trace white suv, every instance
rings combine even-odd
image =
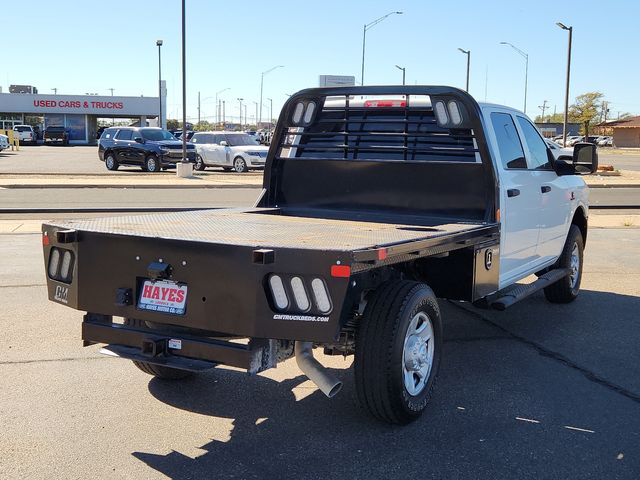
[[[227,171],[234,170],[239,173],[245,172],[251,169],[263,169],[266,161],[268,147],[260,145],[252,136],[244,132],[222,131],[212,131],[208,132],[196,132],[189,141],[196,145],[196,170],[203,170],[209,166],[218,166]]]
[[[37,144],[37,137],[31,125],[15,125],[13,128],[14,133],[18,138],[21,144],[28,143],[33,144]]]
[[[10,146],[8,136],[3,134],[0,134],[0,152],[5,149],[8,149]]]

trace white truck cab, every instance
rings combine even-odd
[[[480,104],[487,132],[489,146],[495,159],[500,199],[501,244],[499,285],[501,289],[529,275],[542,271],[555,263],[561,254],[573,219],[577,215],[579,224],[584,226],[583,237],[586,237],[586,222],[588,215],[588,189],[583,179],[577,175],[559,175],[553,168],[554,158],[536,127],[524,113],[508,107],[489,104]]]

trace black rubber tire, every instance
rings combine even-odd
[[[555,283],[545,288],[544,293],[547,300],[552,303],[569,303],[576,299],[579,292],[581,280],[583,264],[583,256],[584,244],[582,234],[577,225],[571,225],[567,237],[563,250],[558,260],[553,268],[571,268],[571,258],[574,245],[577,245],[579,262],[577,276],[577,281],[572,285],[571,277],[567,276]]]
[[[356,347],[354,367],[356,394],[358,403],[375,418],[388,423],[397,424],[406,424],[419,418],[426,407],[432,395],[438,373],[442,346],[442,324],[437,300],[433,292],[426,284],[409,281],[393,281],[380,286],[369,298],[356,339]],[[421,311],[427,314],[432,323],[434,352],[432,367],[425,385],[415,397],[410,395],[404,384],[402,360],[406,333],[414,316]]]
[[[150,173],[156,173],[160,171],[161,171],[161,167],[160,162],[156,156],[154,155],[150,155],[145,158],[144,165],[144,170]]]
[[[233,162],[234,166],[233,169],[238,173],[244,173],[248,171],[247,165],[245,160],[241,157],[236,157]]]
[[[148,374],[162,379],[173,380],[180,380],[192,376],[193,372],[173,368],[160,365],[157,365],[146,362],[132,360],[133,364],[142,371]],[[125,325],[134,326],[143,326],[143,321],[135,319],[125,319]]]
[[[196,160],[194,165],[194,169],[200,171],[204,171],[206,167],[206,166],[203,161],[201,156],[197,154],[196,156]]]
[[[105,165],[108,170],[113,171],[118,170],[119,166],[119,162],[116,159],[113,153],[109,152],[105,157]],[[110,163],[108,159],[111,157],[113,162],[114,163]]]

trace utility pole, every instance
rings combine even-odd
[[[466,80],[466,89],[465,89],[468,93],[469,89],[469,85],[470,65],[470,59],[471,51],[469,50],[465,50],[461,48],[458,48],[459,51],[467,56]]]
[[[201,98],[200,91],[198,91],[198,124],[200,124],[201,118]]]
[[[107,89],[111,91],[111,96],[115,95],[112,93],[114,92],[114,88],[109,88]]]
[[[541,123],[544,123],[545,113],[545,112],[547,108],[547,100],[544,100],[543,103],[543,105],[538,107],[539,108],[542,110],[542,116]]]

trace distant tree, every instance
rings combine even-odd
[[[564,119],[564,114],[562,113],[554,113],[556,114],[549,115],[545,115],[544,118],[544,123],[563,123]],[[541,115],[537,115],[539,116],[536,116],[534,121],[537,123],[543,123],[543,120]]]
[[[167,119],[166,122],[168,131],[169,130],[176,130],[180,128],[181,127],[181,123],[178,120],[174,119]]]
[[[601,112],[602,104],[601,99],[605,96],[600,92],[589,92],[576,97],[575,101],[576,102],[569,107],[569,121],[582,124],[582,132],[585,136],[589,135],[590,126],[598,121]]]
[[[215,130],[215,125],[207,121],[199,121],[201,122],[197,123],[193,126],[193,130],[196,131],[210,131]]]

